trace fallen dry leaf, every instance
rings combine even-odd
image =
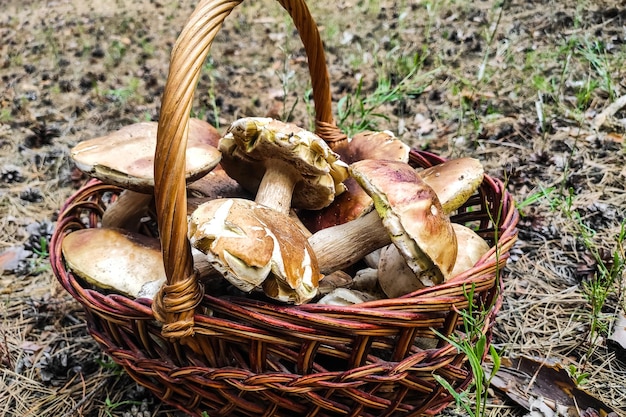
[[[29,257],[32,253],[27,250],[25,250],[23,246],[15,246],[11,247],[0,254],[0,275],[6,271],[13,271],[17,269],[19,265],[19,262]]]
[[[514,358],[502,358],[502,364],[492,381],[491,385],[505,394],[513,401],[528,410],[531,417],[548,417],[565,416],[577,417],[581,415],[581,410],[589,411],[590,415],[596,413],[601,416],[618,416],[613,409],[596,397],[577,387],[575,382],[561,365],[548,359],[537,359],[525,356]]]

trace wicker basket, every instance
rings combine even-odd
[[[481,306],[485,321],[479,332],[488,336],[501,302],[501,272],[516,237],[517,214],[512,199],[499,180],[486,176],[480,190],[451,219],[456,222],[473,226],[493,247],[475,267],[441,285],[418,291],[400,298],[382,300],[346,307],[318,305],[286,306],[256,300],[206,295],[195,278],[187,236],[186,195],[183,173],[187,123],[197,80],[213,39],[226,16],[240,1],[204,0],[192,14],[174,48],[163,100],[155,159],[156,211],[154,219],[161,240],[168,282],[154,302],[96,291],[67,269],[60,250],[63,237],[76,229],[100,227],[100,217],[121,189],[92,180],[68,200],[62,209],[52,241],[51,262],[55,274],[66,290],[85,307],[90,333],[103,349],[137,381],[167,403],[197,417],[205,411],[209,416],[414,416],[437,413],[453,399],[432,375],[439,375],[460,391],[468,387],[472,377],[466,358],[439,335],[460,334],[460,310],[468,308],[467,290],[474,287],[474,304]],[[279,1],[291,15],[305,45],[314,92],[318,134],[331,143],[345,138],[333,123],[327,67],[317,28],[302,0]],[[442,157],[413,150],[409,163],[425,168],[442,162]],[[157,234],[156,227],[146,229],[145,234]]]

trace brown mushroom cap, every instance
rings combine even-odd
[[[379,132],[365,131],[356,134],[347,141],[340,142],[332,149],[340,156],[342,160],[349,164],[365,159],[389,160],[407,163],[409,158],[410,147],[400,140],[390,131],[381,131]]]
[[[433,189],[424,183],[412,167],[407,164],[393,161],[364,160],[351,164],[350,169],[351,174],[372,198],[376,209],[389,233],[393,242],[406,259],[410,269],[429,275],[434,283],[440,283],[450,275],[455,263],[457,252],[457,241],[449,217],[445,214]]]
[[[88,282],[100,288],[112,290],[133,298],[142,297],[152,297],[165,281],[166,277],[158,239],[151,238],[138,234],[120,230],[97,228],[91,228],[72,232],[63,239],[62,246],[62,252],[69,269]]]
[[[203,177],[188,185],[187,189],[190,197],[203,198],[209,200],[220,198],[243,198],[248,199],[255,198],[236,181],[227,175],[227,174],[219,165]]]
[[[468,199],[478,188],[483,181],[484,173],[483,167],[479,160],[472,158],[466,157],[464,158],[452,159],[435,166],[420,171],[419,175],[425,183],[435,190],[445,213],[450,213],[462,206]]]
[[[119,130],[100,137],[84,141],[75,146],[71,151],[71,156],[78,168],[108,184],[116,185],[137,192],[149,194],[153,192],[154,184],[154,160],[158,123],[154,122],[143,122],[126,126]],[[213,126],[199,119],[190,119],[189,126],[188,146],[186,152],[186,177],[189,182],[201,178],[214,168],[220,161],[220,152],[210,143],[215,143],[219,133]]]
[[[323,208],[332,202],[336,194],[340,194],[344,190],[342,182],[348,177],[347,167],[322,139],[313,133],[292,125],[268,118],[243,118],[233,123],[224,137],[220,140],[219,147],[223,154],[222,166],[230,176],[234,178],[250,191],[258,193],[255,201],[286,214],[290,207],[317,209]]]
[[[249,292],[262,286],[268,296],[284,302],[303,303],[316,296],[320,275],[315,255],[298,225],[294,224],[289,217],[274,210],[245,199],[218,199],[205,202],[199,206],[190,217],[188,234],[191,244],[196,248],[205,253],[210,263],[232,284],[243,291]]]

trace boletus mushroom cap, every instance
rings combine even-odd
[[[313,133],[292,124],[285,123],[269,118],[244,118],[238,120],[231,125],[226,135],[220,140],[219,149],[223,155],[221,164],[225,171],[251,192],[256,192],[256,202],[284,213],[288,213],[291,207],[314,209],[320,209],[331,203],[336,195],[344,191],[343,182],[348,176],[347,167],[322,139]]]
[[[400,253],[395,245],[388,245],[382,249],[378,267],[378,281],[381,288],[386,295],[391,298],[397,298],[423,288],[434,285],[429,276],[414,272],[407,264],[406,260]],[[457,256],[454,267],[448,278],[454,277],[472,268],[490,248],[488,244],[470,228],[460,224],[452,223],[458,246]]]
[[[206,254],[208,260],[231,284],[243,291],[248,292],[262,287],[268,296],[279,301],[301,304],[307,302],[317,294],[318,283],[321,278],[315,254],[298,226],[288,216],[249,200],[232,198],[207,201],[199,206],[190,216],[188,236],[193,247]]]
[[[405,257],[400,253],[395,245],[391,244],[382,248],[377,271],[378,273],[378,283],[384,293],[390,298],[397,298],[423,288],[435,285],[428,276],[422,276],[411,269],[407,264]]]
[[[473,230],[466,226],[457,223],[453,223],[453,227],[457,236],[458,248],[457,258],[451,276],[456,276],[472,268],[480,259],[483,255],[489,251],[490,247],[488,243]]]
[[[154,185],[154,158],[156,146],[158,123],[154,122],[142,122],[123,127],[119,130],[106,135],[81,142],[71,150],[70,155],[78,168],[92,176],[106,183],[141,193],[149,194],[153,193]],[[189,122],[189,132],[186,153],[186,171],[185,176],[188,182],[201,178],[213,169],[220,161],[220,152],[212,145],[220,135],[214,127],[204,121],[192,118]]]
[[[484,177],[484,169],[480,161],[474,158],[465,157],[463,158],[452,159],[419,172],[420,178],[427,184],[434,189],[445,213],[450,213],[462,206],[478,188],[482,182]]]
[[[147,237],[136,233],[120,230],[101,228],[89,228],[75,231],[65,236],[62,242],[62,252],[66,263],[69,269],[89,283],[99,288],[110,290],[120,293],[132,298],[144,297],[151,298],[166,280],[162,257],[158,239]]]
[[[370,196],[373,200],[375,207],[390,235],[392,241],[406,260],[409,267],[423,275],[428,275],[435,284],[443,282],[451,273],[457,256],[457,240],[450,219],[444,212],[437,196],[431,187],[427,185],[410,165],[401,162],[377,160],[363,160],[352,164],[350,168],[351,174]]]

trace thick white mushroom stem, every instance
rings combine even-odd
[[[107,209],[104,213],[102,219],[102,226],[108,228],[118,228],[133,231],[137,231],[139,227],[141,218],[146,214],[149,205],[154,195],[141,193],[129,190],[124,190],[112,204]]]
[[[384,226],[377,212],[373,210],[367,214],[347,223],[323,229],[313,234],[308,240],[318,260],[319,269],[322,274],[329,274],[335,271],[351,266],[373,251],[391,243],[391,238],[388,231]]]
[[[258,189],[255,201],[257,203],[273,209],[284,214],[289,214],[294,188],[297,181],[300,176],[296,167],[284,161],[276,159],[268,159],[265,163],[266,170]]]

